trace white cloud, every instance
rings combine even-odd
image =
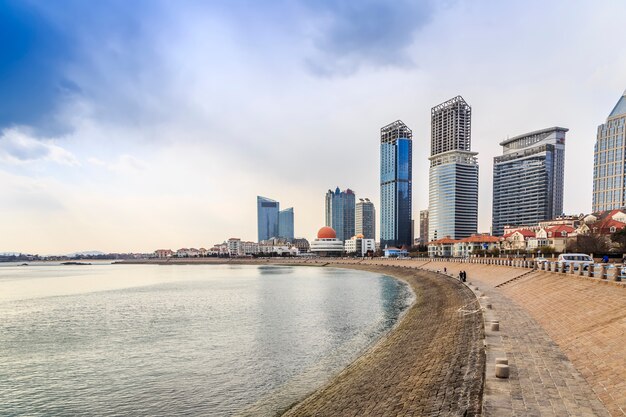
[[[72,153],[60,146],[56,144],[54,140],[46,139],[41,139],[31,136],[26,128],[9,128],[3,130],[0,136],[0,157],[3,161],[14,164],[27,164],[42,161],[47,161],[63,165],[72,166],[79,166],[80,164],[76,157]]]

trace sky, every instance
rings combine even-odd
[[[626,88],[626,46],[623,29],[626,1],[438,1],[322,0],[104,1],[100,2],[9,0],[0,3],[0,251],[52,254],[89,250],[109,252],[150,252],[159,248],[208,247],[232,237],[256,240],[256,195],[277,199],[283,208],[295,207],[295,235],[311,239],[324,221],[324,194],[328,189],[347,188],[379,205],[379,128],[399,118],[413,130],[413,218],[428,206],[428,156],[430,149],[430,108],[459,94],[472,106],[472,148],[480,154],[479,231],[488,232],[491,224],[493,157],[502,153],[499,143],[506,138],[552,126],[567,127],[564,211],[571,214],[591,211],[593,148],[597,126],[603,122]]]

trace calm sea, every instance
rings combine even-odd
[[[330,379],[393,326],[413,298],[406,285],[388,277],[366,272],[310,267],[179,265],[166,266],[97,264],[85,266],[39,265],[0,265],[0,416],[182,416],[275,415]]]

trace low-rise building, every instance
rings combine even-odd
[[[346,240],[344,246],[346,253],[351,254],[357,254],[357,256],[373,256],[376,249],[375,239],[366,239],[363,234],[358,234],[350,239]]]
[[[251,255],[255,255],[259,253],[260,251],[259,244],[256,242],[248,241],[245,241],[241,242],[241,250],[242,254],[247,256]]]
[[[478,234],[458,240],[453,245],[453,257],[468,257],[480,251],[490,251],[499,250],[500,246],[500,238],[486,234]]]
[[[513,232],[508,233],[503,236],[501,244],[501,249],[505,251],[526,251],[528,244],[528,240],[535,237],[536,233],[528,229],[520,229]]]
[[[228,252],[229,256],[234,257],[240,256],[244,253],[242,252],[241,239],[239,238],[230,238],[227,242],[228,248]]]
[[[295,238],[293,241],[293,246],[297,248],[299,253],[301,254],[309,252],[310,248],[310,245],[308,240],[304,238]]]
[[[428,243],[428,257],[450,257],[454,256],[454,245],[460,241],[452,239],[448,236],[441,239],[435,240]]]
[[[174,252],[172,250],[168,249],[159,249],[154,252],[155,253],[155,257],[161,259],[167,258],[171,258],[174,254]]]
[[[320,228],[317,234],[317,238],[310,242],[310,251],[320,256],[339,256],[343,254],[344,250],[344,243],[340,240],[337,239],[335,230],[330,227],[327,226]]]
[[[409,256],[408,252],[404,247],[400,248],[391,246],[389,246],[384,249],[384,257],[387,258],[404,258]]]

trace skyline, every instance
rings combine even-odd
[[[620,38],[620,17],[626,13],[626,4],[582,2],[574,9],[566,2],[532,2],[516,5],[453,1],[445,3],[394,3],[272,2],[262,6],[240,2],[133,3],[113,2],[91,6],[67,1],[61,11],[47,3],[35,2],[0,5],[3,43],[0,59],[0,84],[6,95],[0,105],[0,226],[3,231],[0,250],[47,254],[92,250],[108,252],[147,252],[159,247],[206,246],[233,235],[252,241],[256,233],[255,196],[267,194],[296,208],[295,235],[311,238],[324,222],[322,197],[329,184],[342,184],[379,206],[379,128],[392,120],[402,119],[413,130],[413,219],[428,206],[428,163],[431,107],[460,93],[472,106],[472,149],[479,153],[479,232],[488,232],[491,222],[493,156],[500,155],[499,143],[510,137],[552,126],[569,127],[565,165],[564,213],[591,212],[593,150],[597,132],[626,87],[626,48]],[[380,99],[392,90],[393,100]],[[457,34],[464,33],[462,48]],[[463,69],[451,64],[465,62]]]

